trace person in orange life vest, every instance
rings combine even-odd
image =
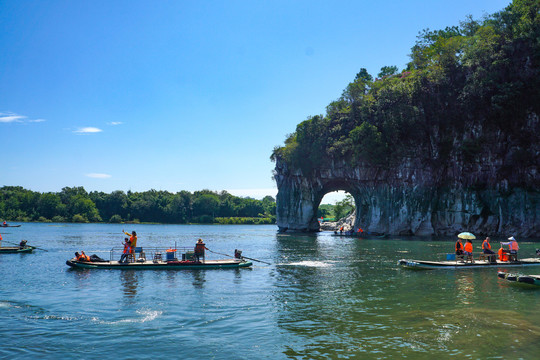
[[[198,239],[198,240],[195,246],[194,253],[197,259],[197,261],[200,261],[201,256],[202,258],[204,263],[205,259],[205,250],[208,250],[205,245],[202,239]]]
[[[77,251],[75,254],[77,262],[78,261],[82,261],[91,262],[90,257],[87,256],[84,252],[82,250],[80,255]]]
[[[127,256],[130,252],[130,242],[128,238],[125,238],[124,245],[123,243],[124,247],[123,253],[119,261],[119,263],[122,263],[126,261]]]
[[[463,255],[463,245],[460,238],[458,238],[455,244],[455,254],[458,255]]]
[[[134,250],[137,245],[137,235],[135,231],[131,231],[133,232],[131,234],[123,230],[121,231],[125,233],[123,234],[130,236],[130,253],[134,253]]]
[[[508,260],[508,256],[505,254],[505,250],[503,249],[502,244],[500,248],[498,251],[498,256],[500,261],[506,261]]]
[[[510,248],[509,249],[507,252],[511,254],[516,254],[516,256],[519,249],[519,247],[516,239],[512,236],[508,238],[509,242],[501,242],[501,245],[506,245]]]
[[[490,239],[489,237],[488,237],[485,238],[482,244],[482,249],[484,254],[496,254],[491,250]]]
[[[2,237],[0,233],[0,247],[1,245]]]
[[[468,259],[470,259],[472,263],[474,263],[473,254],[473,248],[472,241],[469,239],[468,238],[464,247],[464,255],[466,255]]]

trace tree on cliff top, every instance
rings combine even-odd
[[[384,167],[401,162],[403,157],[420,154],[432,163],[443,167],[452,158],[460,158],[466,163],[475,163],[482,152],[489,151],[491,141],[473,129],[481,128],[511,139],[518,153],[526,153],[540,142],[537,133],[523,130],[530,118],[540,115],[540,0],[514,0],[507,8],[480,21],[469,18],[458,26],[432,31],[427,29],[419,33],[417,40],[411,50],[411,61],[400,74],[395,67],[384,66],[375,80],[362,68],[353,81],[348,84],[341,97],[328,105],[326,115],[310,117],[298,125],[295,132],[287,137],[284,146],[275,147],[271,159],[284,161],[293,169],[301,169],[306,175],[315,169],[327,166],[334,160],[345,160],[352,166],[362,163]],[[517,157],[518,166],[535,166],[535,155]]]

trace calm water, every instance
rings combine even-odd
[[[75,358],[157,359],[161,358],[212,359],[307,359],[472,358],[537,359],[540,348],[540,290],[512,286],[497,278],[495,269],[414,271],[397,268],[399,258],[441,259],[453,246],[453,240],[435,242],[418,239],[343,239],[324,234],[310,236],[277,234],[275,226],[206,226],[126,225],[125,231],[137,230],[140,246],[192,246],[200,236],[212,251],[231,254],[235,248],[243,249],[244,255],[273,263],[269,265],[257,263],[252,269],[191,271],[165,271],[71,270],[64,263],[78,250],[108,258],[110,247],[122,245],[122,225],[102,225],[23,224],[20,228],[0,229],[4,242],[28,239],[29,243],[49,250],[26,254],[0,254],[0,358],[34,359]],[[521,257],[532,257],[540,243],[521,241]],[[540,268],[530,267],[513,272],[540,273]]]

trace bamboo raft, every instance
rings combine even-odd
[[[89,262],[78,260],[75,258],[65,261],[67,265],[73,268],[88,269],[104,269],[135,270],[149,269],[158,270],[174,270],[215,269],[224,269],[250,267],[253,263],[243,258],[238,258],[215,260],[196,260],[192,248],[169,249],[157,248],[139,248],[135,248],[134,254],[128,255],[126,262],[120,262],[113,259],[119,255],[122,251],[118,248],[113,248],[110,252],[110,260],[96,261]],[[180,250],[181,254],[181,261],[176,257],[176,253]]]
[[[22,248],[18,246],[14,246],[12,247],[0,247],[0,254],[5,253],[31,253],[35,248],[36,247],[30,246],[26,246]]]

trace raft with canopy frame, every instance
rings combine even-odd
[[[99,269],[140,270],[146,269],[157,270],[183,270],[206,269],[221,269],[242,268],[252,266],[252,262],[247,260],[242,257],[238,258],[232,257],[228,259],[206,260],[197,260],[194,255],[193,248],[144,248],[140,247],[135,249],[134,254],[130,254],[125,262],[114,260],[123,250],[119,248],[113,248],[110,252],[110,260],[98,261],[100,262],[77,260],[76,257],[66,261],[66,265],[73,268],[86,269]],[[180,253],[180,259],[176,256]]]
[[[540,265],[540,258],[527,258],[525,259],[521,259],[517,261],[503,261],[497,260],[494,262],[487,260],[477,260],[473,263],[454,260],[440,261],[413,260],[405,259],[400,259],[398,262],[399,265],[405,268],[422,270],[437,269],[471,269],[475,268],[502,267],[514,267],[535,266]]]

